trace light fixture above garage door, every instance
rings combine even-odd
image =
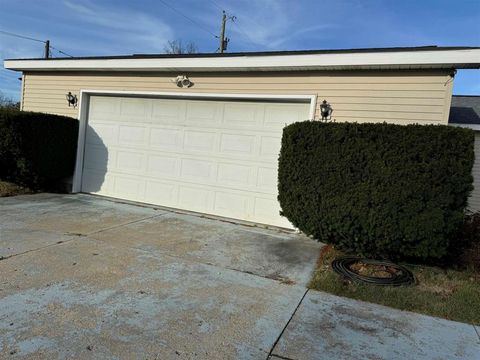
[[[178,75],[175,80],[174,80],[177,86],[181,88],[189,88],[193,86],[195,84],[185,75]]]

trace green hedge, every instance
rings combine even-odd
[[[72,175],[74,169],[78,131],[78,121],[72,118],[43,113],[16,111],[17,110],[0,109],[0,179],[9,181],[35,189],[56,190],[58,185],[61,180]]]
[[[468,197],[473,187],[471,171],[474,159],[474,134],[471,130],[437,125],[410,125],[406,126],[385,124],[323,123],[310,121],[291,124],[284,129],[279,165],[279,200],[282,210],[281,214],[289,219],[297,228],[320,241],[333,244],[366,256],[387,257],[439,258],[447,253],[450,239],[454,237],[462,222]]]

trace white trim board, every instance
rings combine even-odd
[[[480,68],[480,49],[447,49],[443,50],[425,50],[386,52],[382,51],[374,52],[366,52],[307,54],[269,55],[259,56],[254,55],[213,57],[196,57],[140,58],[142,57],[100,59],[96,58],[86,59],[64,59],[60,60],[50,59],[34,59],[4,60],[4,68],[21,71],[157,71],[276,71],[303,70],[343,70],[366,69],[441,69],[464,68]]]
[[[79,110],[79,129],[77,145],[77,154],[73,180],[72,192],[77,193],[81,191],[83,166],[85,146],[85,141],[88,117],[89,102],[90,96],[94,95],[107,96],[121,96],[146,97],[188,99],[235,100],[251,100],[260,101],[264,100],[281,102],[284,101],[310,103],[309,114],[310,120],[314,120],[316,107],[317,95],[286,95],[242,94],[206,93],[193,93],[163,92],[131,91],[92,90],[84,89],[80,91]]]

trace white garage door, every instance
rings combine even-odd
[[[193,100],[122,97],[91,96],[85,145],[82,191],[102,195],[273,225],[291,227],[287,220],[279,216],[279,205],[277,199],[277,164],[281,141],[282,129],[285,124],[308,119],[310,103],[291,103],[240,101]]]

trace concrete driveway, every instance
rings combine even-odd
[[[0,358],[55,359],[332,359],[477,358],[479,341],[474,327],[398,311],[307,290],[306,286],[322,245],[298,235],[234,224],[165,210],[120,203],[85,195],[38,195],[0,198]]]
[[[0,357],[8,355],[37,358],[168,359],[189,359],[266,358],[285,325],[306,292],[305,286],[318,256],[320,244],[297,235],[240,225],[157,209],[118,203],[86,195],[62,195],[40,194],[0,199],[1,228],[0,233],[0,270],[2,277],[0,287]]]

